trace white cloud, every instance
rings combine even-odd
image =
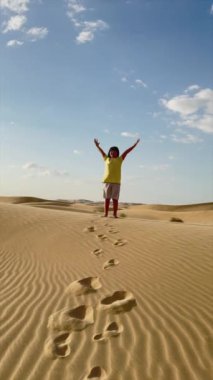
[[[29,41],[33,42],[39,39],[43,39],[48,33],[48,29],[45,27],[33,27],[27,30],[23,26],[27,21],[27,17],[23,14],[29,10],[30,0],[0,0],[0,8],[3,10],[18,13],[15,15],[10,17],[9,20],[3,22],[3,33],[22,31],[24,35],[31,39]],[[7,46],[12,47],[16,46],[23,45],[23,43],[17,39],[14,39],[7,42]],[[4,13],[7,14],[8,12]]]
[[[129,137],[134,138],[138,137],[140,135],[138,133],[124,132],[123,133],[122,131],[121,136],[125,137]]]
[[[212,3],[210,10],[210,14],[213,15],[213,5]]]
[[[22,167],[23,170],[27,173],[26,176],[32,176],[41,177],[50,176],[65,177],[69,176],[69,174],[66,170],[51,169],[45,166],[42,166],[34,162],[26,162]]]
[[[77,43],[82,44],[93,40],[94,38],[94,33],[91,31],[84,31],[80,32],[78,36],[76,38]]]
[[[199,107],[199,100],[191,97],[187,95],[182,95],[169,99],[171,100],[161,99],[162,106],[163,105],[168,109],[174,112],[176,112],[184,116],[184,115],[188,115],[193,113],[197,111]]]
[[[102,20],[98,20],[94,21],[84,21],[84,23],[83,23],[86,29],[87,28],[91,30],[96,31],[98,29],[103,30],[107,28],[108,28],[108,27],[107,23]]]
[[[189,95],[182,95],[176,96],[168,100],[164,99],[160,100],[163,105],[168,109],[174,112],[178,113],[182,116],[193,114],[199,111],[212,112],[213,112],[213,90],[206,88],[207,89],[203,89],[191,96]]]
[[[38,39],[42,39],[46,37],[48,33],[48,29],[45,27],[34,27],[30,28],[27,32],[27,35],[31,37],[32,39],[32,41],[37,41]]]
[[[45,167],[39,165],[33,162],[28,162],[26,163],[21,167],[25,170],[38,169],[44,169]]]
[[[10,40],[7,42],[7,46],[10,47],[20,46],[23,45],[23,42],[18,40]]]
[[[200,87],[197,85],[196,84],[188,86],[186,90],[184,92],[186,93],[198,90]]]
[[[99,30],[104,30],[108,28],[108,24],[102,20],[97,20],[95,21],[85,21],[81,24],[83,27],[82,31],[79,34],[76,38],[77,43],[82,44],[93,40],[95,35],[95,32]]]
[[[10,11],[17,13],[23,13],[27,11],[28,11],[28,6],[30,1],[28,0],[0,0],[0,8],[9,10]]]
[[[186,126],[191,128],[195,128],[202,131],[206,133],[213,133],[213,115],[210,115],[206,114],[206,115],[199,117],[201,116],[197,116],[193,118],[185,118],[177,123],[179,126]]]
[[[135,82],[136,85],[142,87],[147,88],[147,84],[140,79],[136,79]]]
[[[76,43],[79,44],[84,44],[93,40],[97,31],[105,30],[109,27],[107,23],[104,21],[99,19],[99,20],[92,21],[82,20],[82,18],[78,18],[80,14],[87,11],[87,9],[83,4],[81,1],[73,0],[66,0],[67,6],[67,14],[71,21],[74,26],[80,30],[76,38]]]
[[[86,10],[85,6],[83,4],[76,0],[67,0],[67,4],[68,10],[67,14],[72,18],[73,16]]]
[[[171,155],[169,156],[168,157],[169,160],[174,160],[176,158],[172,155]]]
[[[5,26],[3,33],[6,33],[10,31],[17,31],[21,29],[24,24],[25,24],[27,20],[26,16],[22,15],[15,15],[17,16],[12,16],[8,21]]]
[[[187,93],[185,94],[179,95],[169,99],[161,98],[160,102],[164,107],[179,116],[179,121],[173,122],[173,124],[184,125],[188,127],[195,128],[200,130],[206,133],[213,133],[213,90],[209,88],[204,89],[200,89],[196,92],[191,95]],[[193,84],[193,90],[196,90],[195,86],[198,86]]]

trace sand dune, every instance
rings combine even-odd
[[[132,218],[137,218],[162,221],[170,221],[171,218],[176,218],[181,219],[184,223],[205,224],[213,225],[213,203],[192,204],[184,205],[162,205],[136,204],[120,203],[119,209],[121,214],[125,217]],[[79,201],[47,200],[34,197],[6,197],[0,196],[0,203],[24,204],[36,207],[62,211],[70,211],[93,214],[102,214],[103,202]],[[112,229],[111,232],[115,233],[117,232]]]
[[[208,224],[213,225],[213,203],[203,203],[205,204],[180,205],[176,206],[166,205],[133,205],[127,209],[124,210],[126,216],[136,218],[164,221],[170,221],[171,218],[177,218],[181,219],[184,223],[203,224]]]
[[[158,210],[159,206],[133,205],[122,210],[128,217],[115,220],[111,218],[101,218],[94,205],[67,206],[54,202],[46,208],[30,205],[49,202],[45,200],[9,198],[0,201],[0,309],[1,317],[0,364],[0,380],[81,380],[85,379],[136,380],[212,380],[212,331],[213,313],[212,250],[213,246],[212,229],[212,205],[195,205],[178,209],[165,208]],[[185,223],[173,223],[169,222],[171,214],[183,218]],[[59,207],[72,208],[69,213]]]

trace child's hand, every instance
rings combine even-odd
[[[97,139],[94,139],[94,142],[97,147],[99,147],[100,143]]]

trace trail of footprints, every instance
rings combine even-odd
[[[54,359],[59,358],[64,358],[70,355],[72,350],[72,331],[80,331],[94,324],[94,307],[97,311],[101,311],[109,312],[111,315],[129,311],[137,305],[136,301],[132,293],[124,290],[119,290],[99,300],[96,306],[82,304],[74,308],[65,308],[54,313],[48,319],[48,326],[49,335],[45,342],[44,350],[47,356]],[[87,277],[72,282],[66,289],[66,293],[76,296],[86,295],[90,293],[96,293],[102,286],[101,282],[99,277]],[[92,338],[93,342],[105,343],[112,338],[117,337],[123,332],[123,326],[113,320],[100,332],[95,332]],[[82,380],[91,379],[98,379],[102,380],[107,379],[107,374],[105,370],[99,366],[95,366],[90,371]],[[106,234],[96,234],[96,238],[101,242],[107,241],[111,242],[114,247],[118,247],[127,244],[126,240],[120,238],[112,241]],[[103,270],[107,270],[119,264],[119,260],[115,258],[111,258],[102,265]],[[103,256],[104,252],[104,248],[95,248],[91,253],[98,258]],[[96,233],[97,229],[93,224],[82,230],[87,233]],[[119,232],[112,226],[108,226],[107,222],[104,226],[108,227],[108,232],[113,235]]]

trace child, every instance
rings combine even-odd
[[[104,159],[105,163],[105,171],[103,180],[104,186],[104,190],[103,194],[105,199],[105,212],[104,216],[107,217],[109,209],[110,199],[113,199],[113,214],[115,218],[117,218],[118,202],[120,190],[121,174],[121,166],[123,161],[128,153],[134,149],[140,140],[139,138],[134,145],[129,148],[119,157],[119,149],[116,147],[111,147],[107,156],[100,146],[100,142],[96,139],[94,139],[94,143],[101,153]]]

